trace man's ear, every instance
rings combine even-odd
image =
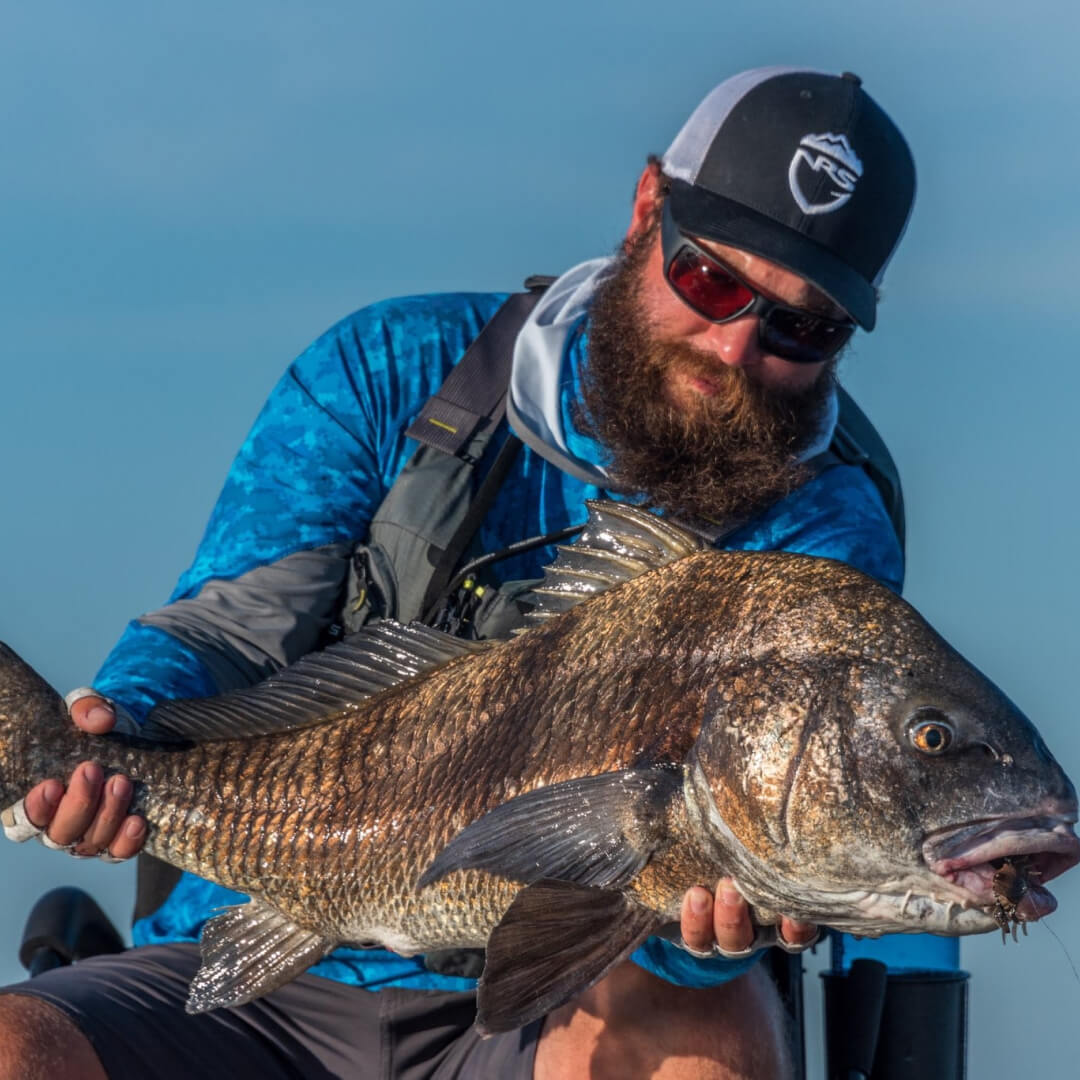
[[[660,167],[658,162],[650,161],[645,167],[638,180],[633,203],[631,219],[625,240],[629,241],[639,235],[647,229],[652,220],[660,197],[661,187]]]

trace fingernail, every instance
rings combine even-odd
[[[49,783],[42,791],[42,797],[48,806],[55,807],[60,803],[64,790],[62,785]]]
[[[689,900],[689,906],[692,913],[698,915],[706,913],[709,909],[711,905],[710,897],[706,891],[699,889],[694,889],[690,891]]]
[[[718,895],[721,902],[726,906],[734,906],[743,904],[743,899],[740,893],[731,885],[722,885],[718,891]]]
[[[124,828],[124,834],[130,839],[137,839],[143,834],[145,827],[144,822],[140,819],[134,819],[126,824]]]
[[[83,768],[83,776],[86,781],[92,785],[96,786],[102,782],[104,778],[103,771],[100,766],[95,763],[87,763]]]
[[[112,723],[114,716],[113,711],[103,706],[98,705],[90,709],[84,721],[96,725],[100,724],[102,725]]]
[[[110,782],[110,790],[112,795],[119,799],[130,797],[132,788],[129,780],[122,776],[114,776]]]

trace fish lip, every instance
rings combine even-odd
[[[1072,827],[1077,819],[1075,814],[1048,814],[1035,812],[1030,814],[999,816],[948,827],[927,835],[923,844],[924,860],[936,872],[953,868],[950,864],[964,865],[1015,854],[1028,854],[1043,850],[1064,854],[1075,851],[1080,845]]]
[[[931,871],[967,893],[977,906],[991,906],[995,901],[993,888],[994,862],[1005,857],[1028,855],[1037,873],[1038,885],[1043,886],[1080,862],[1080,840],[1072,829],[1076,815],[1033,815],[994,818],[941,830],[927,837],[923,846],[924,858]]]

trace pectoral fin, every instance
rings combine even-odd
[[[186,1006],[187,1013],[201,1013],[215,1008],[237,1006],[265,994],[296,977],[335,947],[337,942],[299,927],[280,912],[264,903],[254,901],[231,907],[205,924],[200,941],[203,965],[192,981]]]
[[[659,916],[614,890],[583,887],[561,881],[543,880],[521,890],[489,938],[484,971],[478,985],[477,1030],[484,1034],[515,1030],[543,1016],[599,981],[610,969],[628,957],[659,925]]]
[[[460,832],[423,873],[418,885],[422,888],[456,869],[482,869],[526,884],[547,877],[591,886],[622,887],[641,870],[666,837],[668,804],[682,788],[682,770],[660,765],[654,768],[616,772],[571,780],[535,790],[504,803]]]

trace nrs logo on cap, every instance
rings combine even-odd
[[[827,213],[837,210],[850,200],[858,180],[863,175],[863,165],[851,146],[846,136],[827,133],[819,135],[810,134],[803,136],[790,164],[788,172],[789,187],[796,202],[804,213],[810,215]],[[815,173],[825,172],[838,190],[831,190],[829,201],[812,203],[806,197],[799,181],[800,165],[805,165]]]

